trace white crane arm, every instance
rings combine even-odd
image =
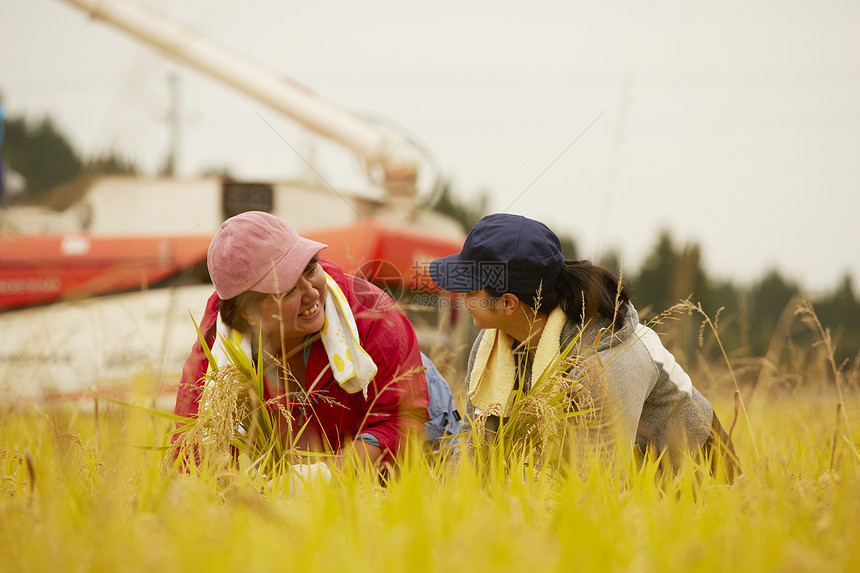
[[[216,44],[192,29],[173,21],[149,7],[126,0],[64,0],[90,13],[92,18],[106,21],[165,53],[217,79],[291,117],[308,128],[349,148],[364,160],[369,170],[375,166],[380,167],[385,177],[384,185],[395,194],[413,194],[422,155],[415,146],[399,135],[347,111],[291,84],[275,73]]]

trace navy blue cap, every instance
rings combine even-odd
[[[558,236],[543,223],[518,215],[498,213],[486,216],[476,223],[468,235],[460,253],[437,259],[430,264],[429,270],[432,280],[443,290],[460,293],[480,290],[489,287],[500,293],[530,294],[536,292],[542,282],[545,289],[556,280],[565,265]]]

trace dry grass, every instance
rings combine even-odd
[[[803,351],[803,361],[789,354],[738,379],[739,393],[728,371],[733,361],[697,362],[694,377],[710,372],[706,394],[725,420],[731,420],[737,395],[749,404],[749,421],[739,414],[733,432],[745,474],[731,486],[712,479],[706,465],[688,458],[678,474],[661,473],[657,463],[607,465],[601,457],[579,451],[573,439],[558,447],[559,456],[548,455],[566,432],[568,405],[555,409],[551,390],[544,401],[523,400],[522,415],[535,421],[536,431],[518,430],[523,447],[490,457],[484,466],[476,455],[429,459],[415,446],[384,484],[372,472],[335,473],[330,484],[315,481],[270,490],[266,479],[243,464],[232,470],[204,469],[191,476],[177,470],[160,471],[166,432],[173,423],[105,402],[97,417],[64,407],[41,411],[8,407],[0,412],[0,544],[3,548],[2,571],[97,570],[149,571],[158,569],[224,571],[277,567],[288,570],[433,571],[457,568],[500,571],[542,570],[631,571],[850,571],[859,569],[860,460],[853,431],[860,408],[855,364],[837,365],[828,360],[826,343]],[[792,386],[772,386],[760,408],[761,390],[751,387],[765,370],[775,379],[792,380]],[[230,428],[236,419],[225,418],[216,422]]]

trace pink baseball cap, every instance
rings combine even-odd
[[[227,219],[215,235],[208,249],[207,262],[209,273],[219,298],[226,300],[250,290],[271,294],[286,292],[293,288],[312,258],[327,245],[301,237],[297,232],[274,215],[260,211],[249,211]]]

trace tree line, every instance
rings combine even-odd
[[[709,316],[718,321],[721,341],[739,355],[764,356],[781,323],[788,332],[789,339],[798,344],[810,343],[813,334],[798,321],[790,320],[793,306],[804,294],[801,286],[783,277],[777,269],[770,270],[750,285],[742,286],[711,276],[704,269],[698,244],[676,244],[668,230],[659,235],[652,251],[639,269],[619,269],[619,256],[610,252],[595,263],[617,271],[623,270],[626,282],[631,286],[634,303],[644,320],[657,319],[667,310],[688,297]],[[4,122],[5,134],[2,144],[2,154],[7,164],[27,180],[26,200],[36,200],[53,188],[88,173],[136,174],[139,170],[134,163],[113,153],[84,159],[48,117],[31,123],[22,118],[9,118]],[[841,362],[856,356],[860,347],[860,305],[850,276],[846,275],[831,291],[809,299],[823,325],[831,330],[837,361]],[[428,206],[457,220],[466,233],[487,211],[488,199],[485,194],[470,202],[460,199],[449,184],[444,185]],[[673,328],[673,335],[682,338],[687,347],[694,345],[698,336],[697,328]],[[575,240],[571,236],[561,235],[562,247],[567,258],[580,258]]]
[[[55,187],[86,174],[135,174],[139,171],[133,162],[120,156],[113,152],[86,158],[74,148],[64,134],[56,127],[51,119],[47,117],[34,121],[28,121],[22,117],[14,117],[4,120],[4,137],[2,141],[2,156],[9,167],[23,176],[27,183],[25,195],[21,200],[36,200]]]

